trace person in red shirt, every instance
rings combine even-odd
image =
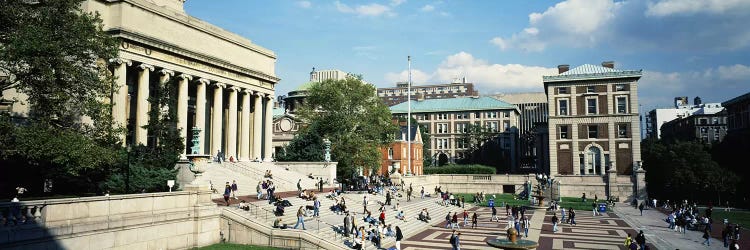
[[[379,220],[381,224],[382,225],[386,225],[385,222],[385,212],[383,211],[381,211],[379,218]]]

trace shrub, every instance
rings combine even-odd
[[[496,169],[492,167],[476,164],[471,165],[450,165],[435,167],[424,167],[424,174],[496,174]]]

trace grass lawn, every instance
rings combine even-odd
[[[233,250],[237,249],[242,250],[274,250],[279,249],[281,248],[276,248],[265,246],[243,245],[239,244],[225,243],[218,243],[220,244],[216,244],[198,248],[193,248],[193,250]]]
[[[581,202],[581,199],[576,197],[563,197],[560,206],[567,208],[573,208],[576,210],[592,210],[592,206],[593,200],[588,199],[586,203]],[[529,205],[529,201],[516,199],[513,194],[494,194],[495,206],[499,208],[503,205],[503,202],[512,206],[518,205],[521,206],[525,205]],[[473,202],[473,194],[467,194],[464,193],[460,194],[453,194],[459,197],[463,196],[465,198],[465,202],[469,203]],[[492,198],[493,194],[485,194],[485,201],[479,206],[488,206],[487,201]],[[545,206],[547,203],[545,200]],[[600,200],[599,202],[604,202]]]
[[[712,215],[712,219],[713,217],[715,222],[716,220],[723,221],[724,218],[728,219],[730,223],[736,223],[740,224],[744,228],[748,228],[750,225],[750,211],[740,211],[734,210],[730,212],[726,212],[723,208],[714,207]]]

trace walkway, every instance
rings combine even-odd
[[[677,233],[676,231],[667,228],[667,223],[663,221],[667,216],[656,210],[644,210],[642,217],[638,209],[627,206],[621,206],[614,209],[620,217],[637,230],[644,230],[648,242],[653,243],[659,249],[723,249],[723,243],[719,239],[713,238],[710,246],[700,245],[703,241],[702,232],[687,230],[685,234]],[[721,231],[721,229],[715,228],[713,230]]]

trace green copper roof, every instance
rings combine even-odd
[[[306,91],[310,89],[313,85],[317,83],[318,82],[314,82],[310,81],[311,82],[307,82],[300,85],[294,90],[297,91]]]
[[[431,99],[411,102],[411,112],[434,112],[457,111],[483,110],[502,109],[516,109],[514,105],[489,97],[457,97],[459,98],[441,99]],[[408,103],[404,102],[390,107],[391,112],[395,114],[400,114],[407,113]]]
[[[601,79],[612,78],[635,77],[642,77],[642,70],[621,70],[588,64],[585,64],[558,75],[548,76],[543,76],[543,81],[546,82],[569,81],[574,80],[586,80]]]

